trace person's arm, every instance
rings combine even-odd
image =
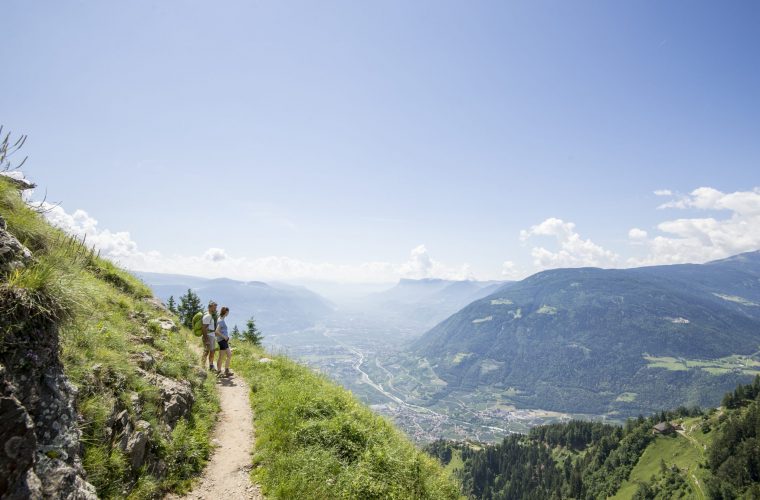
[[[204,322],[202,318],[202,331],[203,335],[208,335],[209,325],[209,324]]]

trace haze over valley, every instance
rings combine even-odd
[[[760,373],[760,253],[752,252],[701,265],[678,265],[616,270],[586,268],[549,270],[516,282],[490,282],[404,279],[387,290],[356,296],[338,306],[301,287],[142,273],[142,278],[165,300],[191,287],[204,298],[213,298],[230,306],[239,324],[253,314],[264,330],[266,346],[305,362],[345,386],[380,413],[392,417],[413,439],[426,443],[439,437],[495,442],[511,432],[524,432],[534,425],[577,418],[616,421],[674,406],[715,406],[726,391]]]

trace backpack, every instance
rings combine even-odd
[[[203,334],[203,324],[202,320],[204,315],[205,315],[204,311],[199,311],[193,316],[192,323],[192,330],[193,334],[197,337],[201,337]],[[217,323],[217,319],[215,315],[212,315],[213,321],[213,329],[210,328],[209,333],[213,333],[215,331]]]
[[[202,319],[204,315],[204,311],[199,311],[193,316],[192,321],[192,331],[195,336],[200,337],[203,335],[202,326]]]

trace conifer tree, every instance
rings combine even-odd
[[[239,328],[237,324],[235,324],[232,330],[231,337],[232,339],[236,339],[236,340],[241,338],[241,333]]]
[[[261,345],[262,340],[263,336],[256,326],[254,316],[251,316],[246,323],[246,329],[242,335],[244,340],[251,342],[254,345]]]
[[[192,328],[192,319],[195,314],[202,309],[200,297],[189,288],[185,295],[180,296],[180,301],[177,309],[179,317],[181,323],[188,328]]]
[[[177,307],[173,295],[168,298],[167,303],[167,309],[174,314],[178,314]]]

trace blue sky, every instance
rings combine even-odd
[[[63,202],[55,221],[89,237],[126,266],[150,270],[264,279],[333,279],[343,281],[391,281],[401,276],[515,278],[548,267],[584,265],[621,266],[666,262],[703,261],[760,247],[760,30],[760,5],[756,2],[178,2],[11,2],[4,4],[3,80],[0,84],[0,123],[14,132],[28,134],[26,174],[41,186],[33,196]]]

